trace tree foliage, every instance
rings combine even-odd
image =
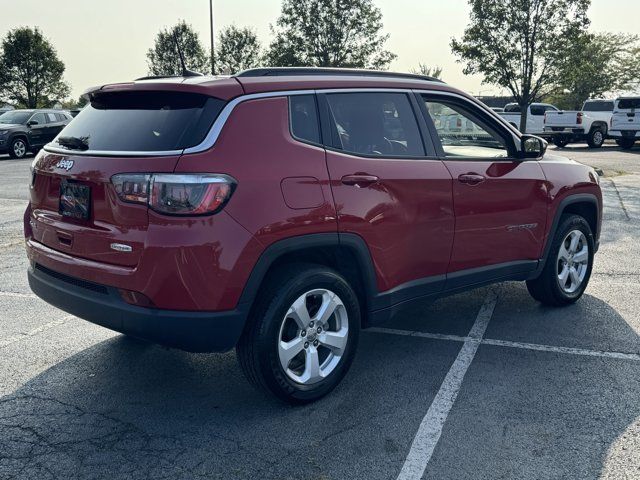
[[[430,68],[427,64],[419,63],[417,68],[411,69],[410,73],[427,76],[439,79],[441,79],[443,71],[442,67],[436,66]]]
[[[606,93],[614,94],[635,89],[640,82],[640,50],[639,37],[635,35],[618,33],[583,33],[579,39],[570,46],[570,50],[560,63],[556,92],[553,96],[554,101],[562,108],[571,109],[580,109],[586,99],[603,97]]]
[[[154,47],[149,49],[147,53],[147,61],[149,69],[149,75],[182,75],[182,69],[179,55],[175,41],[176,36],[181,47],[187,68],[202,73],[210,72],[210,60],[201,42],[198,34],[194,30],[192,26],[181,19],[178,24],[168,29],[162,29],[156,36]]]
[[[215,55],[215,65],[217,74],[233,74],[249,68],[253,68],[259,66],[261,62],[261,45],[255,32],[250,28],[240,28],[233,25],[224,28],[219,34]]]
[[[374,5],[372,0],[283,0],[281,14],[272,30],[275,36],[267,56],[267,62],[274,66],[301,66],[365,68],[386,69],[397,56],[383,47],[390,36],[382,33],[382,15],[380,9]]]
[[[20,107],[32,108],[49,107],[69,94],[70,88],[63,78],[65,67],[64,63],[59,59],[56,51],[49,41],[44,37],[38,28],[21,27],[10,31],[2,41],[2,50],[0,54],[0,99]]]
[[[568,48],[589,26],[587,12],[591,0],[468,0],[471,7],[470,21],[461,39],[453,39],[451,45],[453,52],[465,66],[465,74],[483,74],[485,82],[506,88],[523,107],[552,91],[556,84],[562,59],[566,56]],[[521,127],[523,132],[526,125],[526,108],[522,108]]]

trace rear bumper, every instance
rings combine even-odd
[[[610,137],[619,139],[622,138],[631,138],[640,139],[640,131],[628,130],[611,130],[610,129],[609,134]]]
[[[217,312],[198,312],[167,310],[140,307],[131,305],[122,300],[116,288],[89,282],[55,272],[37,264],[32,264],[28,271],[28,281],[33,292],[48,303],[78,317],[110,329],[149,341],[192,352],[223,352],[229,350],[235,346],[241,335],[246,319],[246,312],[240,309]]]

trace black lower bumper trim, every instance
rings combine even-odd
[[[246,314],[242,309],[218,312],[198,312],[166,310],[133,306],[124,302],[115,288],[104,286],[106,294],[85,288],[80,280],[76,285],[48,273],[48,269],[30,268],[28,272],[28,281],[33,292],[48,303],[78,317],[110,329],[142,339],[192,352],[223,352],[232,349],[239,339],[245,324]]]

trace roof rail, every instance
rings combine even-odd
[[[267,67],[263,68],[256,68],[245,70],[233,76],[236,77],[250,77],[273,76],[312,76],[316,75],[323,76],[368,76],[418,80],[444,83],[443,81],[434,77],[409,73],[400,73],[366,69],[344,68],[312,67]]]

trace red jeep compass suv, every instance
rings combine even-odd
[[[602,196],[595,170],[568,159],[545,155],[546,143],[535,136],[523,135],[471,96],[433,79],[412,75],[350,70],[302,69],[254,69],[229,78],[198,77],[145,79],[91,89],[89,105],[34,159],[30,202],[24,217],[30,288],[42,299],[74,315],[125,334],[195,352],[237,350],[241,366],[251,382],[290,402],[310,402],[329,392],[344,376],[354,357],[360,329],[385,319],[411,301],[430,299],[499,281],[522,279],[535,299],[551,306],[572,303],[583,294],[589,279],[601,228]]]

